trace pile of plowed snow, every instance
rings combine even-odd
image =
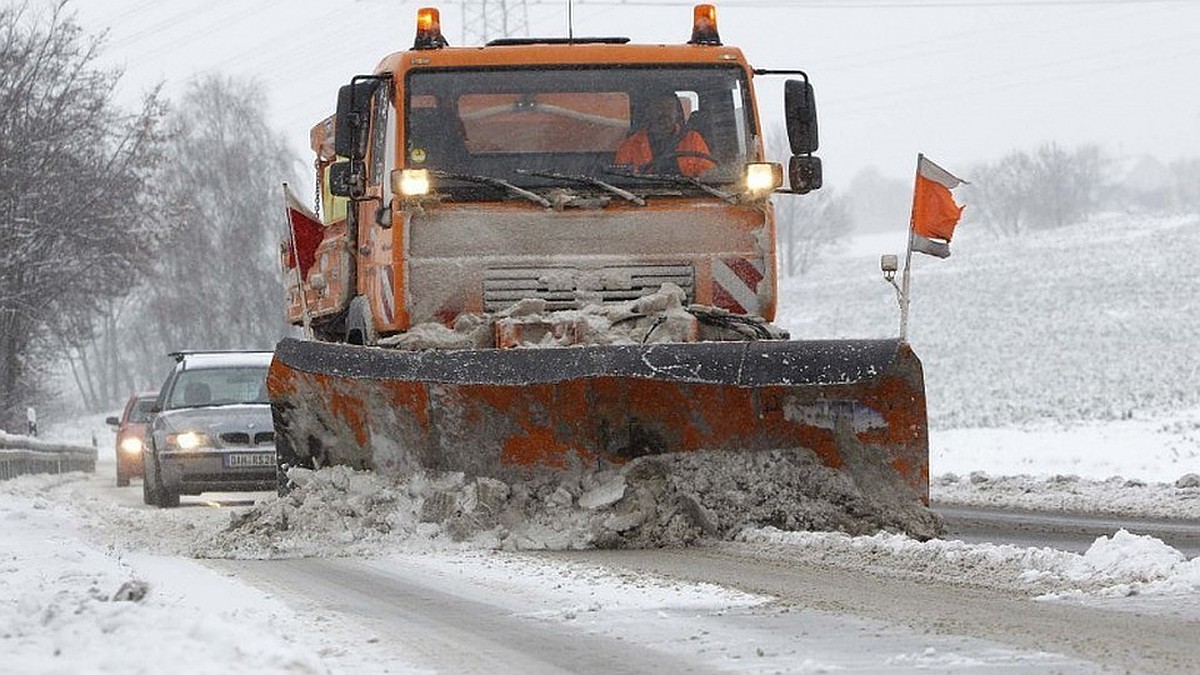
[[[1120,529],[1111,536],[1099,536],[1084,554],[1045,548],[1028,548],[1005,545],[974,545],[958,541],[936,540],[918,542],[906,537],[882,533],[865,538],[817,533],[783,532],[770,528],[743,532],[737,540],[753,548],[739,548],[740,553],[798,563],[817,563],[937,583],[974,584],[1046,599],[1080,597],[1112,597],[1193,594],[1200,590],[1200,558],[1187,559],[1185,555],[1156,538],[1132,534]]]
[[[810,451],[797,449],[752,453],[687,453],[645,456],[614,470],[552,472],[512,483],[457,473],[418,472],[391,479],[339,466],[314,471],[293,468],[288,474],[297,487],[286,496],[267,499],[233,520],[228,528],[198,546],[199,554],[257,558],[328,554],[330,542],[345,556],[377,551],[381,542],[419,539],[474,548],[483,547],[513,550],[665,547],[686,545],[705,538],[731,539],[744,529],[770,526],[785,530],[836,531],[858,536],[887,530],[921,539],[939,535],[942,523],[910,490],[858,484],[853,473],[825,468]]]

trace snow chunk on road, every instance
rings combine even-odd
[[[942,522],[910,490],[882,489],[871,472],[838,471],[825,466],[809,451],[796,449],[765,452],[700,452],[644,456],[617,469],[552,471],[509,483],[486,477],[470,478],[460,473],[416,472],[392,479],[338,465],[315,471],[294,468],[288,475],[297,486],[288,496],[268,499],[233,519],[227,529],[198,544],[193,554],[204,557],[247,557],[334,556],[368,554],[383,544],[410,547],[421,541],[431,546],[520,550],[681,546],[707,538],[730,538],[743,528],[771,525],[790,530],[834,530],[858,535],[891,530],[926,539],[941,532]]]

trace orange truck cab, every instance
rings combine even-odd
[[[769,195],[782,189],[784,168],[766,161],[753,83],[761,75],[795,75],[785,83],[785,114],[791,151],[789,192],[804,193],[820,186],[815,104],[808,78],[798,70],[754,70],[739,49],[721,44],[712,5],[696,6],[691,40],[684,44],[642,45],[620,38],[497,39],[481,47],[447,47],[436,9],[419,9],[414,47],[385,57],[372,74],[357,76],[339,92],[337,113],[314,127],[311,137],[316,159],[322,240],[303,279],[295,267],[288,269],[287,314],[293,324],[307,323],[319,339],[368,345],[427,323],[451,327],[465,315],[493,315],[526,298],[541,299],[549,310],[636,299],[672,283],[685,293],[687,302],[772,321],[776,308],[774,215]],[[698,145],[660,144],[654,165],[627,167],[613,161],[623,141],[647,128],[653,99],[672,94],[680,104],[676,137],[696,132],[707,147],[700,176],[677,170]]]

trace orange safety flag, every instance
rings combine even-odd
[[[964,207],[956,204],[950,190],[965,182],[923,156],[919,155],[911,218],[911,250],[942,258],[950,256],[949,244]]]
[[[324,226],[318,217],[300,202],[286,182],[283,185],[288,224],[290,232],[287,261],[287,268],[294,268],[298,261],[301,278],[306,277],[308,271],[315,263],[317,249],[324,236]]]

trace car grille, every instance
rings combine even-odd
[[[508,307],[523,299],[532,298],[545,299],[550,310],[578,309],[585,298],[597,298],[605,303],[632,300],[657,292],[664,283],[672,283],[683,289],[687,297],[685,305],[694,300],[694,272],[691,264],[667,264],[605,267],[591,270],[558,267],[489,269],[485,273],[483,283],[484,306],[486,311],[497,311]]]
[[[228,432],[220,435],[219,437],[223,444],[227,446],[232,446],[239,445],[246,446],[251,444],[251,437],[249,433],[245,432]],[[274,434],[270,431],[265,432],[258,432],[254,434],[253,439],[254,445],[273,444],[274,440]]]

